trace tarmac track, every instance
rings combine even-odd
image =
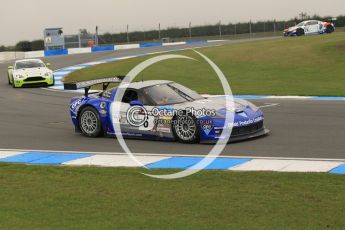
[[[322,101],[300,100],[285,100],[252,100],[256,105],[263,106],[273,104],[279,104],[274,106],[264,107],[266,126],[272,131],[269,136],[252,140],[227,145],[222,155],[243,156],[271,157],[312,158],[345,159],[345,101]],[[100,138],[94,139],[86,138],[79,134],[75,133],[69,117],[69,101],[73,94],[69,93],[55,92],[44,89],[31,88],[27,89],[14,89],[7,84],[6,68],[10,63],[0,63],[0,149],[15,149],[65,151],[108,152],[123,152],[122,148],[114,138]],[[181,48],[206,46],[210,44],[196,44],[174,47],[161,47],[76,55],[45,58],[46,61],[51,63],[54,70],[78,64],[111,58]],[[189,145],[172,142],[133,140],[127,140],[126,142],[132,151],[138,153],[183,154],[196,154],[201,155],[206,154],[214,146],[202,144]],[[248,40],[227,42],[248,42]]]

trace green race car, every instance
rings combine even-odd
[[[9,85],[11,85],[15,88],[26,86],[53,86],[55,83],[53,71],[48,68],[49,63],[46,64],[39,59],[25,59],[23,60],[19,60],[15,62],[14,66],[8,66],[8,81]]]

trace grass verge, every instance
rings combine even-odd
[[[227,76],[234,94],[288,95],[345,96],[345,70],[344,66],[345,52],[337,48],[345,43],[345,33],[338,32],[329,35],[309,36],[298,38],[285,38],[274,40],[241,43],[200,49],[200,51],[216,63]],[[194,57],[198,61],[188,61],[180,59],[163,61],[148,68],[138,76],[138,80],[142,79],[166,79],[175,81],[185,85],[201,93],[222,94],[222,88],[215,74],[207,63],[200,58],[195,52],[189,50],[176,53]],[[100,78],[111,75],[125,75],[133,67],[151,56],[148,56],[99,65],[74,72],[67,76],[65,80],[67,82]]]
[[[309,229],[342,228],[345,223],[343,216],[345,199],[345,184],[343,176],[326,174],[278,173],[261,172],[257,173],[239,173],[219,171],[205,171],[184,179],[169,181],[153,179],[140,174],[144,169],[110,168],[95,168],[83,167],[79,168],[40,166],[31,166],[8,164],[0,164],[0,229],[141,229],[286,229]],[[161,174],[171,172],[167,170],[155,170],[154,173]]]

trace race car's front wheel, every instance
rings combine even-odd
[[[334,27],[330,25],[329,24],[326,28],[326,33],[333,33],[334,31]]]
[[[47,86],[50,87],[55,85],[55,78],[53,78],[53,83]]]
[[[17,88],[15,84],[13,76],[12,77],[12,84],[11,84],[13,88]]]
[[[8,84],[11,85],[10,75],[8,75]]]
[[[101,120],[97,110],[92,107],[86,107],[84,108],[83,108],[79,116],[79,127],[82,132],[85,136],[92,137],[97,137],[101,135],[102,131]]]
[[[175,137],[179,142],[186,143],[198,143],[200,140],[200,131],[197,122],[196,118],[188,114],[183,115],[175,117],[173,120],[172,129],[172,131]]]
[[[300,28],[299,27],[296,31],[296,35],[298,36],[302,36],[306,34],[305,33],[304,29]]]

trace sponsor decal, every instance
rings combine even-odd
[[[121,124],[128,124],[127,118],[120,115],[119,122]]]
[[[162,120],[166,122],[158,122],[162,119],[155,121],[157,125],[156,126],[156,131],[164,133],[171,133],[171,126],[169,122],[167,122],[165,121],[171,121],[171,118],[165,117],[167,118],[163,118]]]
[[[102,108],[99,112],[101,113],[99,114],[106,115],[107,113],[107,111],[103,109]]]
[[[201,123],[201,127],[205,134],[208,135],[210,135],[208,134],[212,131],[213,127],[213,123],[212,120],[207,120],[209,121],[202,121]]]
[[[260,121],[264,120],[263,116],[258,117],[253,119],[250,119],[245,121],[241,121],[235,122],[233,123],[233,127],[237,127],[246,126],[256,123],[260,122]]]
[[[73,113],[76,113],[78,111],[82,104],[84,104],[84,103],[86,99],[85,98],[81,98],[76,100],[72,103],[71,102],[70,109]]]
[[[144,135],[137,133],[130,133],[124,132],[126,133],[122,133],[123,136],[132,137],[141,137]]]

